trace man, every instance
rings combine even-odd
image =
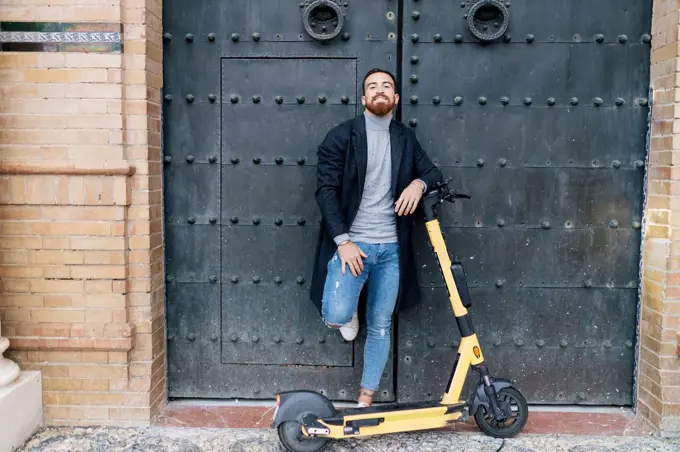
[[[359,329],[357,310],[361,290],[367,283],[367,337],[364,352],[364,365],[358,407],[370,406],[388,358],[392,317],[397,306],[401,309],[413,305],[419,298],[415,264],[411,241],[413,215],[426,188],[442,180],[442,175],[424,152],[412,131],[392,118],[394,109],[399,100],[395,79],[387,70],[373,69],[364,77],[362,102],[366,111],[356,118],[343,122],[330,130],[318,148],[316,199],[323,218],[316,253],[311,296],[327,326],[338,329],[345,340],[354,341]]]

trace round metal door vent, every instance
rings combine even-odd
[[[341,7],[335,1],[329,0],[316,0],[311,2],[302,10],[302,18],[305,30],[312,38],[321,41],[331,40],[339,34],[343,27],[344,21],[344,13]]]
[[[487,42],[495,40],[502,36],[507,30],[509,25],[509,11],[500,0],[477,0],[470,8],[467,14],[467,24],[470,31],[473,36],[481,41]]]

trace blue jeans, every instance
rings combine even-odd
[[[326,278],[322,303],[322,311],[323,321],[328,325],[343,325],[349,322],[357,310],[359,296],[363,286],[367,282],[367,334],[364,352],[364,364],[361,387],[365,389],[377,391],[381,376],[387,361],[390,348],[392,318],[399,290],[400,271],[399,266],[399,243],[373,244],[354,242],[368,257],[364,259],[364,269],[356,278],[346,264],[346,274],[342,275],[341,262],[337,250],[327,265],[328,273]]]

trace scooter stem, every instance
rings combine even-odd
[[[461,281],[463,287],[458,288],[453,273],[452,264],[437,216],[437,206],[446,200],[450,202],[455,195],[451,194],[445,184],[440,188],[428,194],[423,201],[426,225],[432,249],[437,259],[441,273],[445,281],[449,298],[461,336],[461,341],[456,359],[447,390],[442,399],[442,403],[453,403],[459,400],[461,390],[470,367],[474,368],[479,371],[492,412],[497,421],[501,421],[507,418],[507,414],[498,406],[496,390],[490,380],[489,374],[474,327],[466,306],[471,306],[464,276]],[[468,304],[464,305],[461,299],[461,288],[466,295]],[[459,197],[467,197],[465,194]]]
[[[468,333],[474,332],[470,319],[468,315],[468,311],[462,303],[461,299],[458,292],[451,268],[452,265],[442,233],[438,219],[435,218],[425,222],[426,226],[434,252],[439,263],[446,285],[451,305],[463,337],[468,336]]]

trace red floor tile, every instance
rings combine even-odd
[[[218,428],[269,428],[274,411],[274,407],[235,407],[213,406],[174,406],[170,405],[154,424],[161,426],[172,426]]]
[[[644,436],[653,430],[642,420],[629,413],[591,413],[548,411],[530,411],[529,420],[522,433],[536,434],[586,435],[611,436]],[[211,428],[269,428],[274,410],[273,407],[240,407],[187,405],[171,404],[157,420],[154,425],[165,426]],[[458,432],[479,432],[473,418],[466,423],[457,424],[451,429]]]

